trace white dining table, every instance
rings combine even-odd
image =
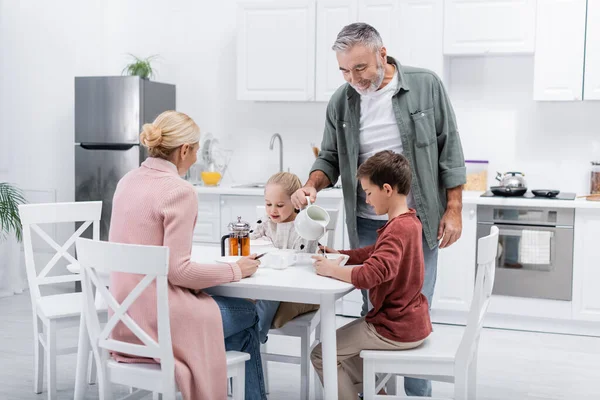
[[[320,304],[321,332],[320,339],[322,344],[324,396],[325,400],[338,400],[337,373],[337,359],[335,301],[355,289],[352,284],[317,275],[312,264],[309,261],[280,270],[264,267],[260,267],[254,275],[236,282],[232,282],[209,288],[205,290],[208,294],[230,297],[246,298],[316,304]],[[197,247],[192,250],[192,261],[205,263],[211,262],[209,252]]]

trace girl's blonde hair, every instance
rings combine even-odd
[[[276,184],[281,186],[288,196],[292,196],[292,194],[302,187],[301,181],[295,174],[287,172],[280,172],[270,177],[266,184]]]
[[[199,142],[200,138],[200,129],[194,121],[187,115],[183,113],[171,110],[162,113],[151,123],[143,125],[143,129],[140,135],[140,143],[148,148],[149,156],[165,159],[168,159],[174,150],[185,144],[194,144]]]

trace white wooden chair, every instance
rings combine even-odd
[[[129,386],[136,389],[122,399],[139,399],[151,393],[162,395],[162,399],[171,400],[176,399],[175,365],[171,337],[168,296],[168,280],[169,248],[161,246],[148,246],[112,243],[79,238],[76,243],[79,262],[81,267],[85,322],[98,372],[99,399],[104,400],[112,399],[111,383]],[[140,294],[156,280],[158,338],[157,342],[137,324],[126,312]],[[111,272],[119,272],[144,275],[142,279],[120,305],[105,286],[101,276]],[[243,399],[245,390],[245,362],[250,359],[250,355],[243,352],[227,351],[227,376],[234,380],[233,391],[234,399]],[[109,355],[109,351],[119,352],[144,357],[161,359],[160,364],[142,363],[131,364],[115,362]],[[124,323],[143,344],[134,344],[113,339],[109,336],[119,321]],[[95,309],[94,291],[115,312],[102,327]]]
[[[78,326],[81,313],[82,297],[81,293],[70,293],[42,296],[40,290],[41,285],[80,281],[80,276],[75,274],[49,276],[49,273],[62,256],[74,265],[79,263],[68,251],[78,237],[92,224],[93,239],[98,240],[102,205],[101,201],[94,202],[75,202],[19,205],[19,213],[23,228],[23,235],[26,269],[33,311],[34,351],[34,393],[42,393],[43,383],[44,359],[46,363],[48,399],[57,399],[56,378],[56,361],[57,355],[76,353],[78,347],[57,348],[57,336],[60,329]],[[84,222],[71,237],[61,246],[37,225],[42,224],[67,223],[68,222]],[[36,233],[57,252],[38,274],[33,250],[32,231]],[[92,367],[89,379],[91,384],[95,375]]]
[[[273,353],[269,353],[268,348],[268,343],[261,345],[261,351],[262,363],[265,380],[265,387],[268,394],[269,390],[268,367],[268,361],[286,363],[297,364],[301,365],[301,400],[308,400],[310,395],[310,372],[311,368],[310,355],[311,351],[319,342],[319,333],[320,315],[319,311],[315,311],[298,316],[290,321],[284,326],[278,329],[271,329],[268,335],[279,335],[297,337],[301,338],[301,353],[300,357]],[[334,248],[335,237],[335,233],[339,212],[337,209],[326,209],[330,216],[330,221],[326,228],[326,247]],[[265,206],[257,206],[256,212],[259,219],[264,218],[266,214]],[[321,386],[315,372],[314,377],[314,385],[316,393],[320,393]],[[315,331],[315,341],[311,343],[311,335]]]
[[[402,351],[362,351],[364,370],[363,388],[365,400],[382,399],[403,399],[415,397],[377,395],[393,374],[417,378],[454,383],[454,400],[476,400],[476,382],[478,345],[484,317],[487,311],[493,287],[495,271],[495,261],[498,245],[498,227],[492,227],[490,235],[478,240],[477,270],[475,288],[466,328],[436,325],[435,330],[419,348]],[[376,373],[385,373],[385,377],[376,383]]]

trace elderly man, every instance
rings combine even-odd
[[[407,205],[416,210],[423,227],[423,246],[425,269],[425,279],[422,291],[431,306],[436,278],[438,249],[452,245],[461,236],[462,186],[467,181],[464,159],[454,113],[446,92],[439,78],[432,72],[425,69],[404,66],[389,56],[376,29],[366,23],[352,23],[340,31],[332,48],[336,53],[339,68],[347,82],[334,93],[328,104],[321,150],[305,185],[291,197],[297,209],[306,205],[305,195],[315,201],[318,191],[334,184],[341,175],[345,205],[347,227],[352,249],[375,244],[378,229],[386,223],[386,216],[379,217],[365,201],[366,195],[356,180],[357,167],[371,156],[382,150],[390,150],[405,155],[410,162],[413,178]],[[408,378],[404,380],[406,394],[412,396],[431,396],[430,381]],[[363,292],[363,315],[367,314],[369,307],[367,293]]]

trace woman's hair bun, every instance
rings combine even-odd
[[[148,123],[143,125],[142,131],[140,135],[140,143],[148,148],[154,148],[159,147],[163,140],[162,131],[159,127],[152,123]]]

